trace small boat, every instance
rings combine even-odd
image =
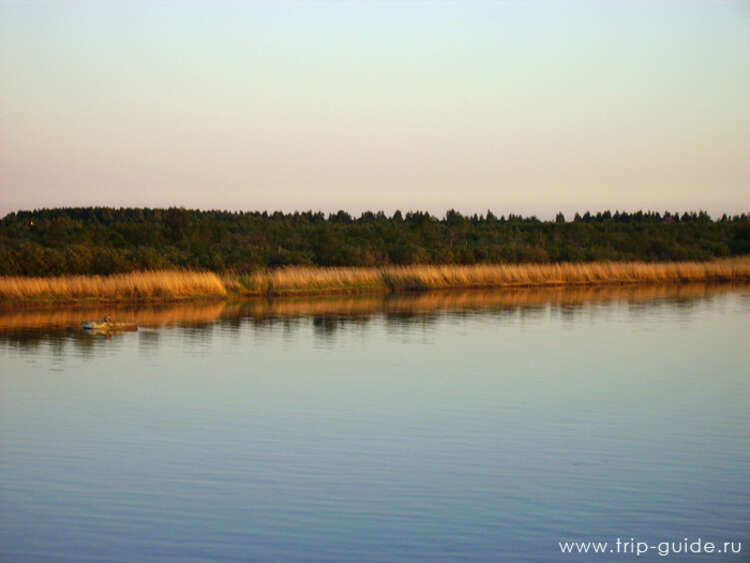
[[[109,323],[104,321],[82,321],[81,324],[83,330],[107,330]]]
[[[127,331],[137,331],[137,324],[124,322],[115,322],[106,317],[101,321],[82,321],[81,326],[83,331],[94,332],[104,332]]]

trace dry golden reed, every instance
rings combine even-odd
[[[401,291],[456,288],[489,288],[523,286],[616,283],[713,282],[750,280],[750,258],[703,262],[657,263],[631,262],[616,262],[492,265],[487,264],[470,266],[446,265],[391,266],[383,268],[320,268],[292,267],[258,272],[248,276],[226,279],[227,288],[241,293],[254,295],[273,294],[358,292],[373,289],[395,292]]]
[[[378,268],[344,267],[331,268],[313,267],[288,267],[272,270],[263,270],[237,278],[229,277],[224,280],[228,289],[247,294],[301,293],[349,292],[353,293],[370,290],[382,290],[386,287],[383,282],[383,270]]]
[[[0,300],[19,301],[34,299],[67,300],[95,299],[108,301],[127,300],[173,300],[204,297],[225,298],[228,293],[246,295],[281,295],[337,293],[389,292],[457,288],[500,288],[505,287],[651,283],[734,282],[750,280],[750,258],[701,262],[660,263],[616,262],[462,266],[443,265],[390,266],[382,268],[327,268],[291,267],[261,271],[246,275],[226,275],[222,278],[211,272],[175,271],[138,272],[108,276],[16,277],[0,277]]]
[[[639,283],[737,281],[750,279],[750,259],[704,262],[655,263],[633,262],[611,262],[462,266],[410,266],[386,269],[383,274],[388,286],[397,289],[434,289],[450,287],[483,288],[517,286],[589,284],[606,283]]]
[[[71,300],[90,298],[105,300],[140,300],[181,299],[206,296],[217,297],[226,297],[226,290],[223,283],[216,274],[209,272],[177,271],[151,271],[105,276],[16,277],[0,277],[0,299],[9,300],[40,299]]]

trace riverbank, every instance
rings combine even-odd
[[[14,303],[41,302],[104,302],[214,300],[234,297],[374,293],[392,293],[446,289],[483,289],[518,287],[654,283],[725,282],[750,282],[750,257],[704,262],[671,262],[667,263],[615,262],[491,265],[487,264],[470,266],[444,265],[391,266],[380,268],[324,268],[292,267],[260,271],[247,275],[217,274],[211,272],[169,271],[138,272],[108,276],[15,277],[0,277],[0,301]]]

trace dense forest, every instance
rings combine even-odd
[[[0,275],[106,274],[150,269],[183,268],[246,272],[260,268],[290,265],[347,266],[373,266],[389,264],[454,264],[624,260],[663,261],[702,260],[750,253],[750,216],[746,214],[713,220],[707,213],[609,212],[587,213],[566,219],[561,213],[552,221],[514,215],[498,217],[491,213],[467,216],[451,209],[441,219],[422,211],[392,214],[366,212],[356,218],[343,211],[327,216],[320,212],[273,213],[134,208],[60,208],[10,213],[0,221]]]

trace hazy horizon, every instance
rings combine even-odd
[[[11,211],[0,213],[0,219],[4,218],[13,213],[31,213],[48,209],[87,208],[97,208],[101,207],[115,209],[127,208],[138,209],[183,209],[187,211],[212,212],[225,212],[266,213],[270,216],[279,211],[286,214],[303,213],[323,213],[327,217],[342,211],[349,213],[355,220],[368,212],[376,214],[383,212],[387,218],[392,218],[398,210],[404,217],[409,213],[422,213],[426,212],[438,219],[443,220],[449,211],[455,211],[466,217],[470,217],[475,214],[481,217],[486,216],[488,212],[492,212],[497,218],[513,215],[528,218],[535,217],[540,220],[547,221],[556,218],[557,214],[562,212],[566,221],[573,221],[576,215],[584,216],[587,212],[594,216],[600,213],[610,212],[613,216],[616,213],[651,213],[655,212],[661,215],[681,216],[686,212],[690,214],[708,212],[704,209],[684,209],[680,208],[666,209],[579,209],[568,213],[558,210],[545,214],[533,213],[519,213],[513,210],[499,213],[492,209],[476,210],[468,211],[455,208],[449,208],[442,211],[434,211],[419,207],[388,210],[377,208],[364,209],[353,212],[347,209],[320,209],[316,208],[284,210],[278,209],[208,208],[190,207],[177,205],[157,206],[114,206],[110,205],[72,206],[63,205],[10,210]],[[735,213],[708,214],[713,221],[721,219],[722,215],[732,217],[750,215],[746,210]]]
[[[424,210],[441,217],[451,207],[463,212],[550,216],[607,210],[708,211],[714,218],[748,211],[750,202],[750,3],[685,1],[629,2],[416,4],[412,3],[184,3],[0,2],[0,216],[21,209],[68,206],[186,207],[204,209],[348,212]]]

